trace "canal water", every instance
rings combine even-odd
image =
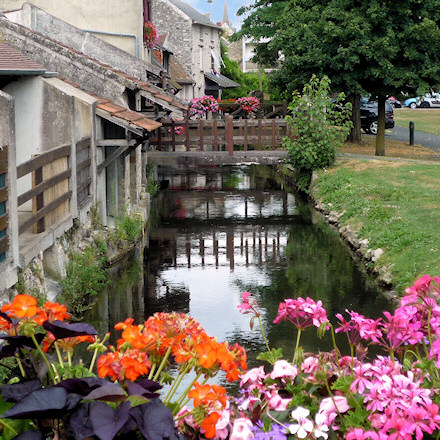
[[[177,311],[189,314],[198,320],[208,333],[222,341],[237,342],[245,347],[248,353],[250,367],[257,366],[256,355],[266,349],[257,324],[251,332],[248,315],[243,315],[237,310],[243,291],[251,292],[258,301],[262,312],[263,325],[271,347],[282,347],[286,359],[292,359],[296,336],[296,330],[288,323],[273,324],[280,301],[301,296],[321,300],[331,321],[336,322],[334,315],[348,309],[375,318],[392,307],[373,281],[352,258],[350,252],[335,231],[331,229],[302,197],[287,190],[272,168],[259,165],[237,167],[214,167],[197,170],[160,168],[159,173],[162,188],[153,200],[153,211],[148,238],[148,246],[134,254],[118,267],[112,269],[110,288],[97,303],[87,318],[102,334],[112,330],[114,324],[132,316],[140,324],[150,315],[159,311]],[[304,333],[301,340],[305,350],[315,352],[332,348],[330,334],[319,340],[313,327]],[[339,340],[340,349],[345,350],[344,341]]]

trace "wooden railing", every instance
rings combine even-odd
[[[7,177],[8,152],[8,148],[5,144],[5,146],[0,146],[0,262],[6,258],[6,253],[9,248],[9,234],[7,234],[8,219],[7,204],[8,197],[7,188],[7,182],[6,175]]]
[[[91,138],[86,138],[76,143],[76,162],[77,184],[77,202],[79,206],[85,201],[90,194],[90,185],[92,180],[91,175]]]
[[[25,162],[17,167],[17,177],[18,179],[32,173],[32,188],[24,193],[18,196],[17,202],[18,208],[30,200],[32,200],[33,207],[33,216],[19,225],[19,236],[32,226],[35,233],[43,232],[48,227],[69,212],[69,201],[73,193],[69,188],[69,178],[71,175],[71,170],[69,167],[69,157],[71,153],[71,144],[61,146],[39,155]]]
[[[259,111],[258,109],[256,116],[267,119],[278,117],[285,118],[288,113],[288,108],[287,99],[282,101],[261,101]],[[220,111],[222,115],[230,114],[236,118],[245,114],[245,113],[241,108],[240,104],[234,102],[230,102],[226,101],[220,101]]]
[[[232,156],[234,149],[251,150],[276,149],[281,146],[283,137],[290,135],[285,119],[234,119],[229,115],[223,120],[214,119],[210,120],[193,120],[162,122],[163,126],[155,132],[157,137],[149,139],[150,145],[161,151],[191,150],[202,151],[219,151],[226,150]],[[182,134],[178,134],[181,130]]]

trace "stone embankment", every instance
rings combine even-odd
[[[353,257],[361,261],[365,267],[366,271],[374,276],[378,284],[387,291],[386,295],[392,300],[397,300],[397,296],[392,289],[393,282],[392,275],[392,265],[382,265],[380,258],[384,251],[383,249],[372,249],[369,245],[369,239],[365,238],[359,237],[358,232],[352,228],[349,224],[341,224],[340,220],[344,213],[335,211],[331,204],[326,204],[315,197],[316,192],[313,189],[313,183],[316,179],[315,173],[312,177],[311,190],[307,195],[310,202],[318,213],[320,213],[326,222],[338,232],[341,238],[349,247],[353,254]],[[295,171],[288,166],[278,168],[282,175],[291,183],[295,186]]]

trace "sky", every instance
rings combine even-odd
[[[211,13],[211,4],[212,6],[213,22],[216,23],[222,21],[224,6],[224,0],[212,0],[212,4],[208,3],[207,0],[182,0],[184,1],[203,14],[207,13]],[[239,8],[245,4],[252,3],[252,0],[227,0],[227,6],[229,19],[231,26],[237,30],[241,27],[240,21],[241,23],[242,18],[237,16],[236,12]]]

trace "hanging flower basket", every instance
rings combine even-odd
[[[145,46],[149,48],[153,48],[157,42],[158,40],[158,34],[156,26],[151,22],[146,22],[144,25],[144,42]]]
[[[251,113],[258,111],[260,107],[260,101],[258,98],[254,97],[241,97],[236,100],[237,103],[240,104],[241,108],[246,112],[250,114]]]

